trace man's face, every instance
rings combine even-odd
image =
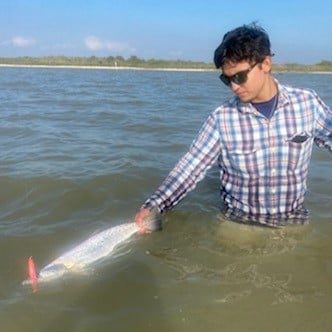
[[[243,102],[259,102],[264,101],[264,87],[267,81],[268,75],[271,68],[271,64],[268,58],[261,63],[249,63],[248,61],[244,61],[236,63],[232,62],[227,62],[223,65],[222,70],[222,80],[226,83],[228,82],[231,89],[240,99]]]

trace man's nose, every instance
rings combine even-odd
[[[230,86],[232,91],[236,93],[236,92],[239,88],[241,86],[233,82],[231,82],[231,86]]]

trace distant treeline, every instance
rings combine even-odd
[[[179,68],[191,69],[213,69],[213,65],[208,63],[200,62],[177,60],[169,60],[151,59],[147,60],[132,56],[126,59],[121,56],[98,57],[94,56],[88,57],[77,57],[55,56],[50,56],[46,57],[27,57],[5,58],[0,57],[0,64],[27,65],[38,65],[61,66],[80,66],[115,67],[124,67],[151,68],[174,68],[181,69]]]
[[[332,72],[332,61],[328,61],[324,60],[320,62],[320,63],[312,65],[305,65],[293,63],[287,64],[274,64],[273,66],[273,70],[275,71],[286,72],[290,71],[291,72]]]
[[[34,65],[57,66],[77,66],[110,67],[121,67],[151,69],[155,69],[159,68],[164,69],[195,69],[210,70],[214,69],[214,65],[210,63],[180,60],[173,60],[151,59],[147,60],[132,56],[126,59],[121,56],[98,57],[94,56],[88,57],[77,57],[55,56],[49,56],[45,57],[20,57],[10,58],[0,57],[0,64],[9,65]],[[332,72],[332,61],[325,61],[312,65],[305,65],[293,63],[289,64],[273,64],[273,71],[284,72]]]

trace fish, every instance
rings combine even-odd
[[[141,228],[134,222],[113,226],[92,236],[57,258],[45,266],[37,274],[33,258],[30,256],[28,260],[28,271],[29,277],[21,283],[23,286],[30,285],[34,293],[38,288],[38,284],[53,281],[61,278],[70,273],[83,273],[94,264],[106,257],[112,254],[117,246],[130,238],[134,234],[138,232]]]

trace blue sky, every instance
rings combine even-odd
[[[163,1],[153,0],[53,0],[0,0],[0,56],[40,56],[55,55],[78,56],[99,56],[120,55],[126,58],[132,55],[147,59],[179,59],[197,61],[212,62],[213,52],[220,42],[224,33],[242,24],[257,21],[269,32],[276,63],[296,63],[313,64],[325,60],[332,60],[332,0],[315,1],[297,0],[255,1],[239,0],[235,1],[227,0],[167,0]]]

